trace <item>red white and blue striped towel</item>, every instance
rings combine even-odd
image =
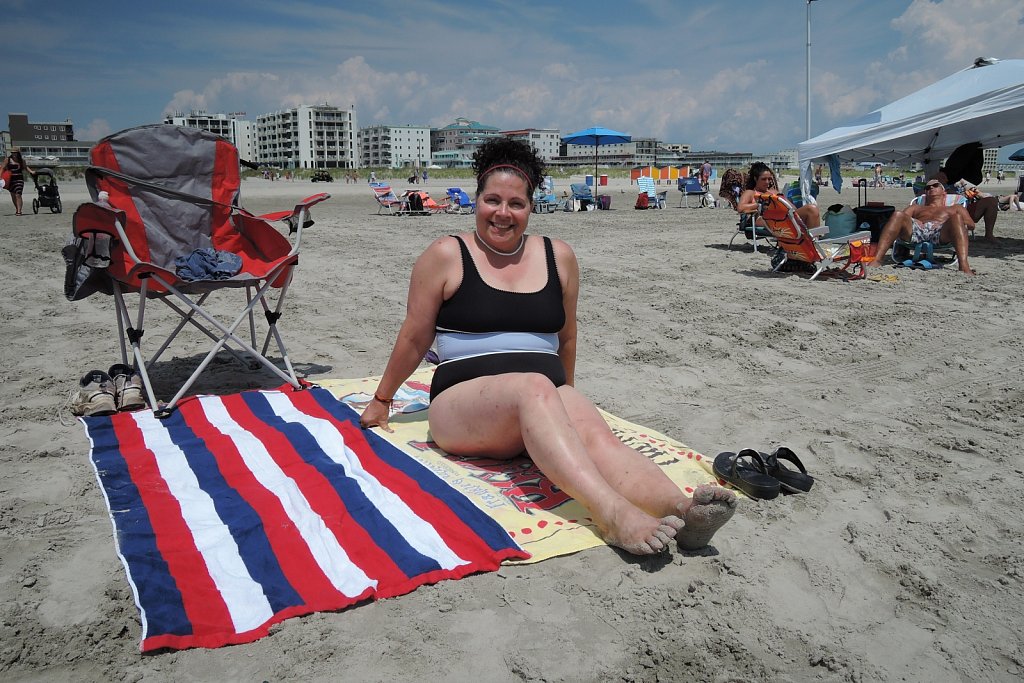
[[[378,436],[359,428],[357,414],[321,388],[304,390],[254,391],[227,396],[201,396],[186,401],[169,417],[160,421],[149,411],[83,419],[92,445],[91,457],[112,518],[116,543],[141,613],[143,651],[165,648],[213,647],[251,641],[266,635],[272,625],[292,616],[347,607],[362,600],[404,594],[421,585],[496,569],[503,559],[528,557],[498,524],[434,474]]]

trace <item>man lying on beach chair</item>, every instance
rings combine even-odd
[[[968,244],[967,225],[973,225],[973,219],[961,203],[947,204],[945,187],[938,178],[932,178],[926,183],[925,203],[913,203],[902,211],[895,211],[881,232],[875,259],[866,265],[875,266],[884,264],[889,246],[893,246],[899,241],[910,246],[926,243],[933,249],[937,245],[952,244],[956,254],[956,260],[960,271],[970,275],[974,274],[968,263]],[[894,246],[894,260],[898,256]]]

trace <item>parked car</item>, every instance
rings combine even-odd
[[[311,177],[312,182],[316,182],[320,181],[327,182],[333,182],[334,178],[328,171],[324,170],[315,170]]]

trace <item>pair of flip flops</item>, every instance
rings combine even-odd
[[[718,454],[713,463],[713,468],[715,475],[746,494],[754,498],[769,500],[778,496],[780,492],[793,493],[809,492],[815,481],[793,451],[785,447],[780,447],[770,454],[762,453],[753,449],[743,449],[737,453],[725,452]],[[797,469],[792,469],[782,464],[784,462],[792,463]]]

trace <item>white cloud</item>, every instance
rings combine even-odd
[[[106,119],[94,119],[86,125],[77,129],[75,134],[77,139],[88,142],[95,142],[108,135],[112,132],[111,126]]]

